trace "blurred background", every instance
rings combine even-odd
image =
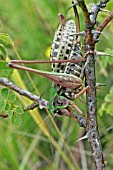
[[[87,140],[84,140],[75,144],[76,139],[77,140],[85,134],[85,130],[79,127],[78,124],[69,118],[65,117],[48,118],[44,121],[42,120],[48,116],[48,111],[43,109],[36,109],[31,112],[25,112],[22,116],[22,124],[19,126],[14,126],[9,119],[0,119],[0,169],[3,170],[38,170],[36,169],[43,170],[70,170],[81,169],[85,170],[94,169],[91,151],[90,150],[90,146]],[[11,59],[28,59],[32,60],[36,59],[43,60],[49,59],[50,50],[56,28],[58,24],[58,14],[61,13],[66,16],[66,19],[74,19],[73,9],[67,10],[71,4],[71,0],[28,0],[4,0],[6,1],[0,0],[0,33],[8,33],[12,38],[14,40],[15,48],[7,48],[8,57]],[[113,169],[113,137],[112,133],[113,123],[113,78],[112,74],[113,70],[113,58],[111,57],[103,56],[96,59],[96,78],[98,83],[106,84],[106,86],[97,90],[97,101],[98,103],[97,114],[99,129],[103,151],[107,168],[109,170]],[[19,86],[37,95],[39,95],[44,92],[43,98],[49,99],[48,89],[51,85],[51,81],[43,77],[33,74],[29,74],[23,71],[15,71],[10,80]],[[105,29],[100,37],[100,42],[96,45],[96,49],[103,52],[113,54],[113,20]],[[17,95],[18,98],[16,102],[17,105],[24,106],[31,104],[31,101],[25,99],[24,97]],[[30,67],[42,70],[49,71],[51,70],[51,64],[32,65]],[[100,12],[98,16],[98,21],[101,23],[109,13],[105,12]],[[77,99],[76,103],[83,112],[86,112],[85,106]],[[81,24],[81,32],[83,29],[83,19],[80,8],[78,8]],[[107,5],[106,9],[112,11],[113,2],[111,0]],[[91,1],[86,0],[89,9]],[[95,0],[94,3],[99,2]],[[83,96],[84,100],[85,96]]]

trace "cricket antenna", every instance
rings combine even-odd
[[[39,98],[41,99],[43,95],[47,90],[51,88],[51,85],[50,85],[40,94]]]
[[[72,3],[73,7],[76,20],[76,33],[80,33],[80,22],[78,12],[75,4],[72,0]],[[76,37],[76,41],[79,46],[81,45],[81,38],[78,34]]]
[[[37,124],[35,124],[32,129],[25,134],[19,141],[17,144],[18,145],[22,142],[24,138],[36,128]],[[38,125],[39,125],[48,118],[51,116],[50,115],[46,116],[43,120],[44,121],[39,122]]]
[[[67,12],[73,7],[79,4],[77,3],[79,2],[75,2],[75,3],[72,1],[73,2],[71,6],[67,9]]]

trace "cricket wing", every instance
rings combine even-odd
[[[55,83],[60,85],[64,87],[71,88],[73,89],[78,87],[81,86],[82,82],[82,80],[76,76],[68,74],[63,73],[59,73],[49,72],[38,70],[27,67],[22,66],[11,63],[8,63],[8,66],[16,69],[24,70],[38,74],[50,79],[51,80],[55,82]]]

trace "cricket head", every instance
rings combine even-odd
[[[66,97],[62,96],[61,96],[57,93],[56,89],[52,87],[50,90],[50,99],[49,104],[50,114],[54,114],[58,109],[63,109],[67,107],[69,103],[69,101]]]

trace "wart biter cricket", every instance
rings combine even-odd
[[[14,60],[10,61],[8,65],[13,68],[18,69],[24,70],[38,74],[39,74],[48,78],[54,82],[52,86],[53,87],[51,90],[52,96],[50,100],[50,113],[53,114],[64,108],[70,109],[69,105],[73,105],[71,106],[75,108],[81,113],[82,113],[78,107],[72,102],[76,97],[78,97],[84,93],[90,87],[87,87],[83,89],[83,76],[85,59],[82,55],[81,49],[80,46],[80,42],[78,36],[75,36],[79,29],[79,25],[75,24],[74,20],[70,20],[66,21],[65,17],[61,14],[58,14],[59,22],[60,22],[58,28],[55,33],[54,38],[51,49],[50,56],[50,60],[48,61],[44,61],[36,60],[32,61],[24,60]],[[34,69],[18,65],[18,64],[22,64],[21,63],[27,64],[32,63],[52,63],[52,72],[48,72]],[[79,20],[78,17],[77,20]]]

